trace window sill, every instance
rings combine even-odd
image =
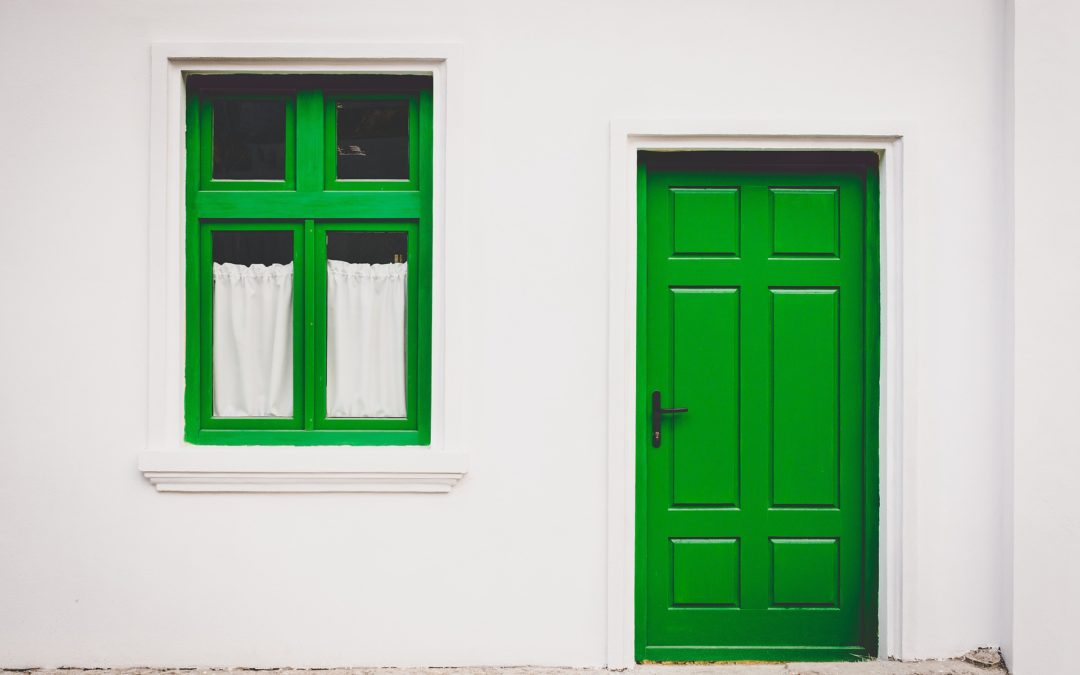
[[[448,493],[468,471],[466,455],[415,447],[345,449],[328,447],[284,448],[204,447],[144,452],[139,457],[138,468],[159,492],[207,493],[211,492],[296,493],[373,492],[396,493]]]

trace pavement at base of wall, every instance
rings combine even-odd
[[[911,662],[879,661],[847,663],[725,664],[699,665],[673,665],[645,664],[623,672],[627,675],[1008,675],[1004,666],[990,667],[978,666],[960,659]],[[74,668],[50,669],[0,670],[0,675],[606,675],[616,670],[531,667],[499,668],[495,667],[464,667],[460,668],[349,668],[327,669],[167,669],[145,668],[105,669],[82,669]]]

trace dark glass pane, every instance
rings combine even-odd
[[[342,179],[409,179],[409,152],[408,101],[344,101],[337,104],[337,178]]]
[[[263,100],[224,100],[214,102],[213,127],[213,178],[232,180],[283,180],[285,176],[285,101]]]
[[[327,235],[327,259],[332,260],[339,260],[350,263],[382,264],[407,261],[408,234],[404,232],[371,232],[329,231]]]
[[[293,248],[292,231],[213,231],[212,242],[213,262],[221,264],[230,263],[249,266],[255,264],[270,265],[275,264],[287,264],[293,261]]]

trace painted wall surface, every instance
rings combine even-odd
[[[1080,475],[1080,440],[1076,426],[1080,395],[1074,383],[1080,374],[1077,346],[1080,342],[1080,273],[1074,252],[1080,245],[1080,230],[1071,194],[1080,177],[1077,167],[1080,143],[1070,122],[1080,102],[1080,47],[1075,28],[1080,22],[1080,5],[1068,0],[1015,1],[1015,296],[1016,300],[1015,373],[1014,587],[1010,662],[1016,675],[1034,675],[1075,672],[1078,666],[1069,655],[1080,627],[1080,582],[1075,571],[1080,567],[1080,518],[1076,504],[1076,476]]]
[[[0,267],[4,328],[0,342],[0,665],[161,665],[602,664],[605,660],[608,133],[613,118],[690,118],[819,122],[892,121],[905,130],[905,416],[904,604],[899,657],[951,655],[1005,639],[1003,465],[1009,451],[1009,312],[1011,242],[1005,190],[1004,5],[986,0],[694,2],[393,2],[37,2],[0,2],[0,127],[3,131]],[[452,42],[464,45],[465,65],[461,162],[469,300],[450,321],[467,322],[472,342],[453,371],[467,373],[459,445],[471,454],[471,472],[450,495],[157,495],[135,468],[146,437],[149,51],[153,42],[275,42]],[[1044,229],[1062,260],[1073,248],[1058,213],[1070,186],[1046,193]],[[1062,349],[1080,328],[1049,296],[1038,308]],[[1042,480],[1065,491],[1069,446],[1053,443]],[[1070,276],[1064,265],[1046,265],[1027,278],[1028,295]],[[1030,423],[1060,430],[1071,417],[1064,396]],[[1054,369],[1054,351],[1040,351],[1041,332],[1022,340],[1041,368]],[[1046,501],[1032,504],[1034,521],[1054,506]],[[1046,565],[1068,563],[1039,549]]]

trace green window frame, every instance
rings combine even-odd
[[[318,75],[191,75],[187,77],[185,275],[186,281],[184,438],[188,443],[218,445],[430,445],[432,274],[432,80],[430,76]],[[214,418],[213,413],[213,274],[212,238],[215,231],[289,231],[293,240],[293,417]],[[337,231],[407,233],[406,362],[406,416],[402,418],[327,418],[326,409],[327,233]],[[402,100],[408,103],[409,133],[409,178],[393,180],[337,180],[336,104],[344,100]],[[213,104],[220,100],[282,100],[285,105],[285,167],[283,180],[222,180],[213,178]]]

